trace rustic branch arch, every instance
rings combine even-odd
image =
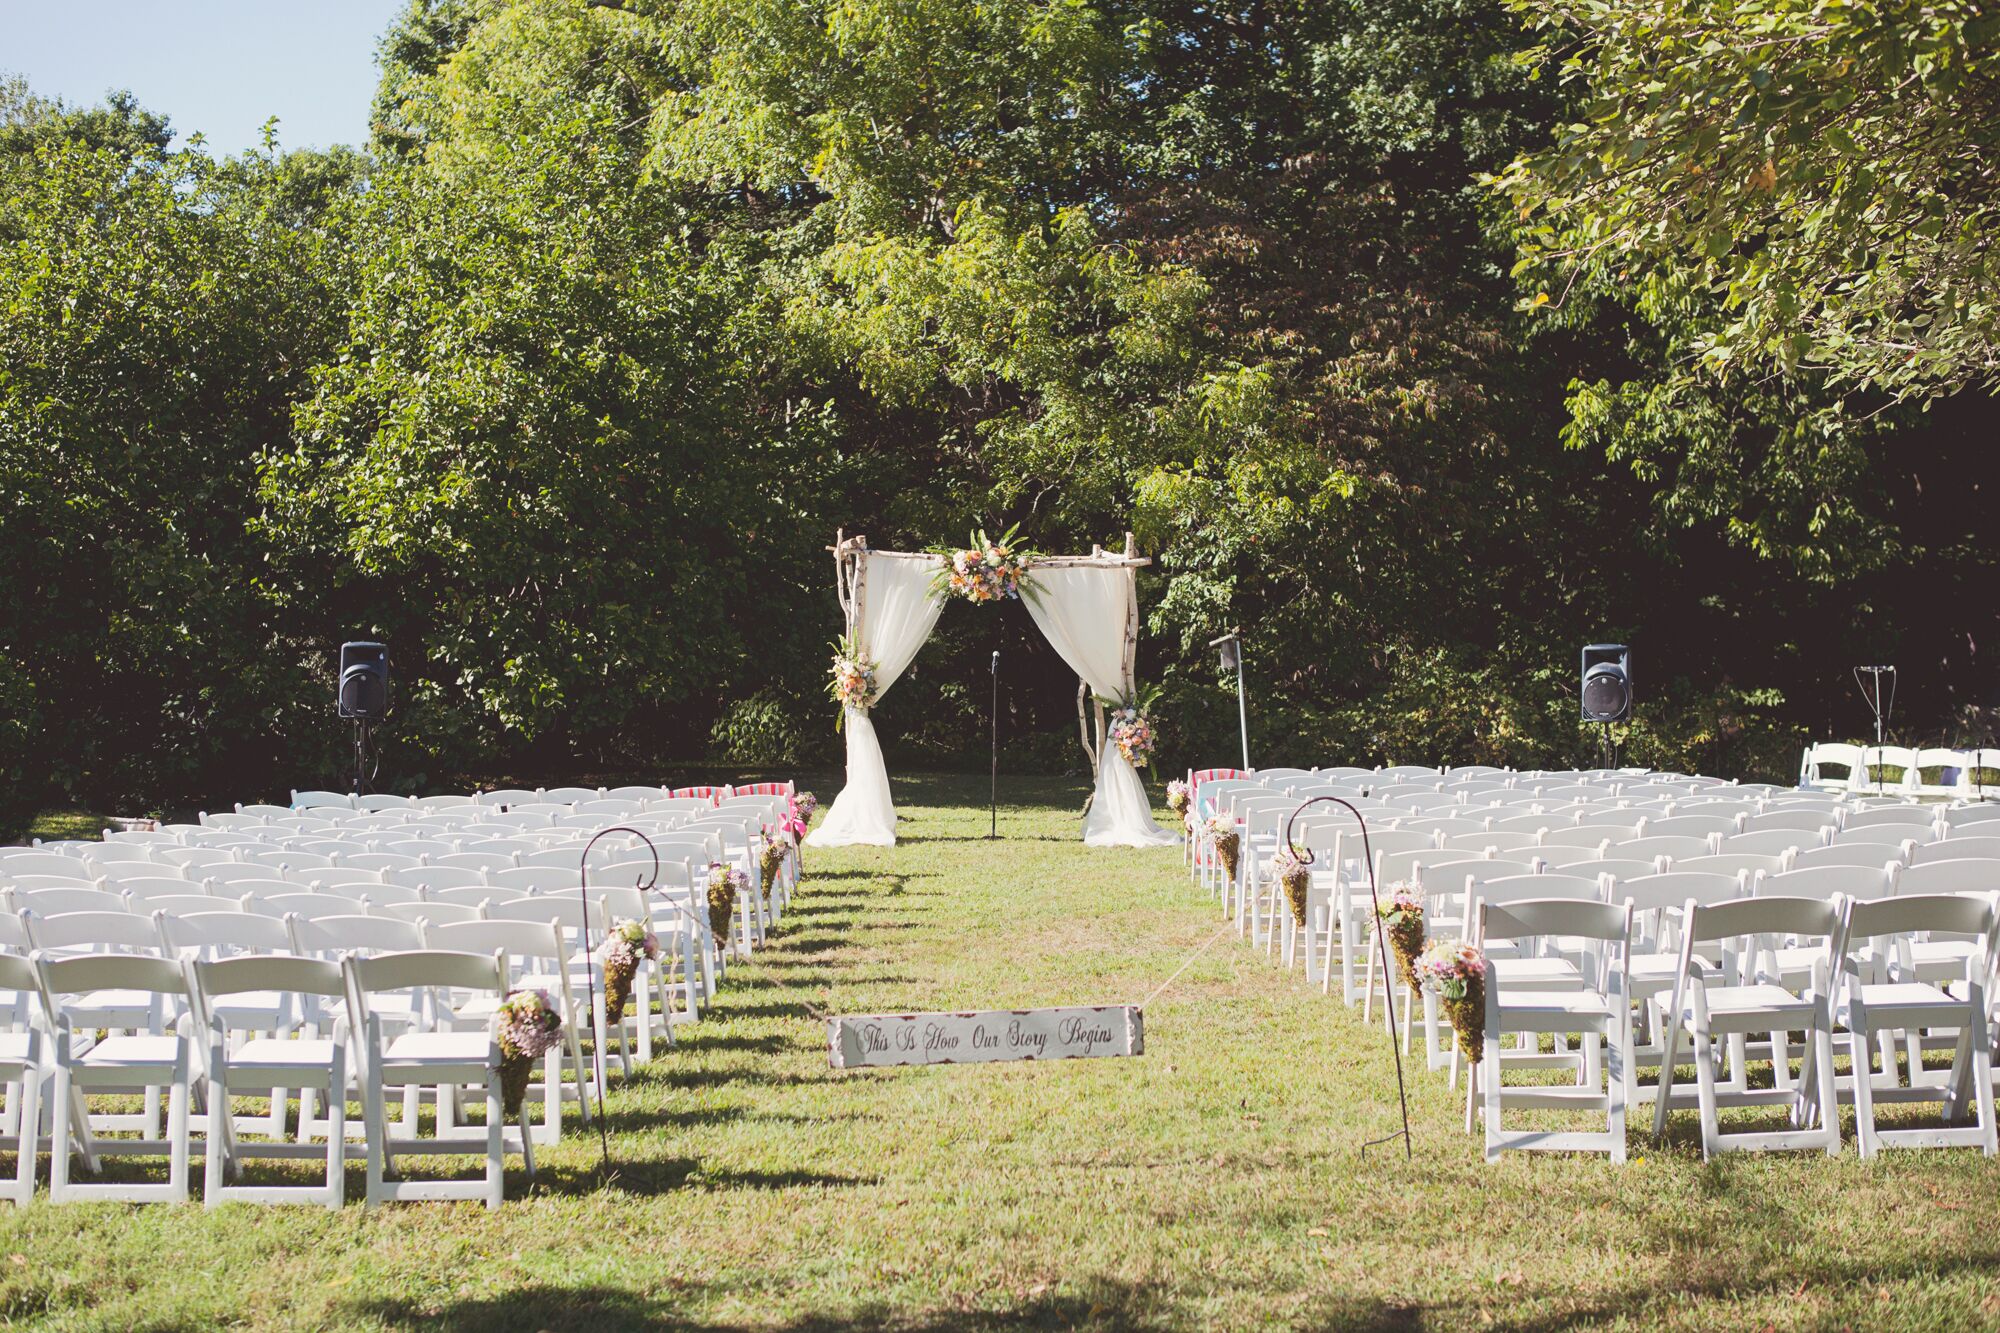
[[[1129,699],[1135,691],[1138,623],[1136,571],[1149,564],[1128,533],[1122,554],[1096,547],[1088,556],[1036,556],[1026,569],[1036,593],[1023,599],[1036,624],[1079,677],[1078,710],[1080,738],[1096,774],[1095,794],[1084,818],[1083,841],[1092,846],[1153,846],[1178,842],[1178,837],[1153,822],[1143,785],[1116,745],[1107,745],[1103,698]],[[850,641],[867,654],[876,669],[875,705],[846,705],[847,783],[808,842],[814,845],[895,844],[895,814],[884,763],[869,715],[930,635],[944,599],[931,584],[944,558],[938,554],[873,550],[864,535],[848,536],[843,531],[830,549],[836,565],[836,587]]]

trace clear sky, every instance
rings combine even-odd
[[[76,104],[96,104],[110,89],[129,88],[145,108],[167,116],[181,139],[199,130],[217,156],[256,147],[264,120],[276,114],[281,145],[307,147],[366,143],[368,111],[376,85],[375,43],[407,0],[0,0],[0,72],[23,74],[34,92]]]

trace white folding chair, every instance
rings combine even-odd
[[[1671,1110],[1691,1108],[1688,1094],[1673,1089],[1684,1036],[1689,1042],[1698,1085],[1692,1104],[1699,1112],[1704,1159],[1729,1150],[1818,1149],[1834,1155],[1840,1150],[1830,1000],[1843,900],[1833,897],[1758,897],[1711,903],[1690,899],[1684,914],[1682,947],[1671,999],[1661,1018],[1660,1083],[1655,1092],[1654,1137],[1663,1138]],[[1781,1106],[1790,1109],[1791,1128],[1723,1131],[1720,1107]],[[1775,1076],[1771,1087],[1750,1087],[1745,1071],[1752,1034],[1765,1037]],[[1778,948],[1809,948],[1818,955],[1807,969],[1776,970],[1767,964]],[[1791,1032],[1806,1036],[1798,1077],[1789,1076]],[[1717,1076],[1726,1056],[1732,1075],[1726,1084]]]
[[[1477,1082],[1484,1113],[1486,1161],[1493,1162],[1506,1150],[1605,1151],[1616,1164],[1625,1161],[1626,1070],[1631,1042],[1631,1008],[1626,966],[1631,930],[1631,909],[1627,905],[1562,899],[1481,902],[1475,941],[1487,949],[1501,941],[1523,947],[1533,940],[1558,938],[1586,943],[1586,967],[1582,986],[1557,990],[1534,989],[1488,970],[1485,986],[1484,1054]],[[1583,1043],[1582,1076],[1575,1086],[1546,1085],[1508,1086],[1503,1078],[1502,1041],[1511,1034],[1537,1041],[1541,1035],[1581,1037]],[[1509,1130],[1502,1114],[1508,1106],[1604,1111],[1607,1123],[1605,1131]]]
[[[587,904],[574,895],[522,896],[512,901],[488,903],[481,919],[500,921],[526,921],[552,926],[562,935],[573,989],[582,969],[591,969],[585,985],[602,994],[602,968],[594,953],[606,938],[610,924],[601,898],[593,893],[593,900]],[[600,1008],[591,1015],[594,1048],[601,1062],[611,1049]],[[630,1049],[621,1042],[617,1048],[621,1076],[631,1077]]]
[[[97,912],[124,912],[129,910],[129,904],[122,894],[108,889],[88,888],[45,888],[7,892],[6,897],[9,910],[20,912],[33,912],[44,917],[68,913]]]
[[[104,1199],[130,1202],[185,1201],[188,1193],[188,1112],[192,1069],[188,1039],[161,1022],[132,1033],[95,1037],[96,1018],[71,1006],[70,997],[92,998],[110,994],[145,997],[144,1007],[157,1016],[186,1004],[189,992],[180,964],[162,958],[110,953],[58,958],[38,951],[34,956],[43,1006],[53,1035],[53,1092],[50,1202],[59,1203]],[[96,1130],[110,1117],[90,1116],[86,1100],[92,1093],[128,1095],[134,1087],[146,1090],[152,1102],[164,1093],[168,1105],[163,1136],[101,1138]],[[87,1172],[97,1173],[102,1155],[166,1156],[169,1175],[165,1183],[72,1183],[70,1154],[75,1150]]]
[[[319,959],[266,955],[246,955],[205,960],[186,959],[197,1032],[201,1035],[208,1104],[203,1200],[209,1208],[231,1201],[277,1204],[300,1203],[340,1209],[344,1199],[347,1074],[345,1041],[334,1018],[324,1013],[329,1001],[345,1000],[340,965]],[[237,1027],[228,1012],[248,997],[283,996],[288,1007],[313,1016],[313,1024],[285,1035],[231,1035]],[[324,1182],[314,1187],[234,1184],[247,1157],[325,1157]],[[285,1104],[280,1089],[300,1088],[302,1125],[311,1108],[304,1092],[316,1091],[328,1106],[330,1130],[323,1149],[284,1142]],[[265,1141],[246,1142],[246,1119],[233,1116],[231,1097],[238,1089],[273,1099]]]
[[[1887,865],[1900,865],[1904,863],[1904,847],[1870,842],[1849,843],[1801,848],[1791,854],[1786,868],[1792,870],[1829,866],[1857,866],[1880,870]]]
[[[366,1205],[371,1208],[383,1202],[419,1199],[475,1199],[496,1210],[504,1199],[504,1161],[509,1135],[504,1122],[499,1046],[492,1032],[407,1032],[390,1038],[371,1003],[382,993],[421,990],[506,994],[507,967],[503,957],[426,950],[367,958],[351,954],[344,960],[345,986],[355,1029],[366,1130]],[[404,1153],[464,1153],[465,1141],[454,1138],[391,1137],[385,1099],[390,1089],[482,1085],[485,1091],[485,1172],[479,1181],[395,1179],[395,1156]],[[512,1136],[532,1174],[532,1135],[516,1130]]]
[[[0,1086],[6,1096],[6,1130],[0,1130],[0,1147],[11,1147],[18,1156],[13,1178],[0,1180],[0,1196],[24,1206],[34,1199],[44,1085],[53,1073],[42,1025],[30,1019],[12,1031],[0,1031]],[[0,952],[0,991],[25,998],[39,995],[40,982],[36,969],[24,955]]]
[[[577,1022],[582,1010],[573,991],[562,935],[547,922],[481,920],[428,926],[425,931],[426,949],[503,956],[510,967],[508,990],[537,989],[548,991],[565,1023],[564,1041],[546,1052],[541,1078],[530,1083],[528,1096],[541,1100],[540,1122],[531,1127],[536,1142],[552,1146],[560,1140],[563,1100],[577,1101],[584,1125],[591,1123],[590,1099],[593,1087],[603,1088],[603,1051],[597,1050],[587,1079]],[[481,993],[467,998],[439,1016],[439,1027],[449,1031],[486,1031],[501,997]],[[597,994],[592,1030],[601,1028],[602,993]],[[448,1108],[439,1106],[440,1133],[444,1132]],[[522,1124],[529,1124],[525,1100]],[[568,1061],[568,1079],[564,1071],[565,1053]]]
[[[1949,860],[1983,860],[2000,862],[2000,837],[1971,836],[1954,831],[1952,835],[1940,841],[1914,845],[1910,850],[1909,864],[1916,865]]]
[[[1997,902],[1991,895],[1904,895],[1875,902],[1847,902],[1833,1018],[1847,1029],[1853,1073],[1850,1081],[1856,1116],[1856,1139],[1862,1158],[1872,1157],[1882,1146],[1977,1146],[1988,1158],[2000,1151],[1995,1124],[1992,1046],[1988,1031],[1986,987],[1991,977]],[[1978,952],[1968,960],[1963,983],[1951,991],[1916,978],[1906,950],[1910,938],[1922,932],[1968,935],[1980,942]],[[1896,1077],[1893,1034],[1919,1031],[1958,1031],[1952,1066],[1942,1081],[1929,1078],[1913,1065],[1907,1085]],[[1946,1121],[1962,1119],[1969,1105],[1973,1113],[1971,1125],[1883,1130],[1875,1121],[1877,1101],[1939,1102]],[[1883,1039],[1883,1087],[1871,1075],[1870,1045],[1879,1036]]]
[[[386,903],[373,910],[370,914],[407,924],[429,922],[433,924],[480,919],[480,907],[473,905],[422,900],[417,902]]]

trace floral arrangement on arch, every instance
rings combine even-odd
[[[1136,705],[1114,709],[1109,715],[1108,736],[1129,764],[1136,768],[1150,765],[1157,742],[1157,736],[1149,719]]]
[[[1480,1063],[1484,1053],[1485,999],[1488,965],[1482,950],[1464,941],[1438,940],[1428,945],[1418,959],[1414,970],[1424,989],[1437,995],[1458,1040],[1459,1048],[1471,1063]]]
[[[640,961],[659,958],[660,948],[658,937],[644,922],[634,919],[620,919],[613,927],[599,954],[604,970],[605,1009],[607,1022],[616,1023],[622,1021]]]
[[[945,560],[933,583],[934,592],[978,603],[1020,599],[1029,586],[1028,567],[1038,553],[1013,546],[1019,525],[1015,524],[995,541],[982,528],[971,533],[968,547],[933,550]]]
[[[1099,703],[1109,708],[1106,738],[1116,746],[1129,764],[1136,768],[1150,766],[1157,744],[1157,733],[1150,719],[1150,712],[1160,693],[1160,686],[1154,685],[1136,691],[1121,700],[1099,698]]]
[[[519,1115],[535,1065],[560,1039],[563,1024],[546,989],[528,989],[510,992],[494,1010],[491,1029],[501,1053],[500,1078],[503,1103],[506,1114]]]
[[[841,708],[841,716],[836,722],[837,728],[849,707],[865,711],[874,705],[876,689],[876,669],[872,660],[850,634],[836,640],[830,670],[829,695]]]

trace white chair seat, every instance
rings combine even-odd
[[[1601,993],[1586,990],[1526,991],[1507,988],[1503,982],[1504,1003],[1500,1011],[1502,1032],[1547,1031],[1569,1032],[1582,1029],[1563,1025],[1581,1021],[1588,1027],[1592,1021],[1608,1022],[1612,1014],[1612,1003]]]
[[[1565,958],[1516,958],[1490,959],[1493,975],[1503,987],[1526,987],[1538,990],[1583,988],[1582,972]]]
[[[1776,983],[1760,982],[1742,986],[1725,986],[1709,987],[1704,992],[1711,1023],[1746,1014],[1774,1017],[1808,1015],[1813,1011],[1814,1002],[1800,998]],[[1683,1013],[1683,1021],[1692,1027],[1694,1012],[1690,1009]]]
[[[229,1055],[228,1062],[235,1069],[253,1068],[274,1071],[314,1071],[323,1072],[331,1066],[336,1043],[323,1039],[303,1039],[295,1040],[259,1038],[247,1042]]]
[[[1913,941],[1908,946],[1911,963],[1920,973],[1942,968],[1951,972],[1950,981],[1963,978],[1965,963],[1978,951],[1978,944],[1966,941]]]
[[[91,992],[75,997],[66,1007],[75,1013],[146,1012],[152,1008],[155,998],[151,993],[140,990],[107,989]]]
[[[459,1061],[470,1058],[483,1063],[488,1050],[488,1039],[485,1034],[444,1032],[406,1033],[393,1039],[383,1053],[387,1062],[432,1062]]]
[[[231,1029],[270,1030],[284,1023],[290,1014],[286,998],[276,991],[234,993],[214,1006],[214,1012]]]
[[[111,1036],[91,1047],[82,1058],[85,1065],[91,1067],[139,1068],[143,1067],[172,1068],[182,1055],[183,1043],[177,1036]]]
[[[1807,946],[1803,947],[1786,947],[1773,950],[1769,955],[1782,975],[1804,975],[1810,973],[1814,963],[1825,958],[1824,947]]]
[[[19,1069],[29,1063],[33,1038],[29,1032],[0,1032],[0,1068]]]
[[[1927,983],[1915,982],[1864,984],[1858,988],[1863,1006],[1878,1023],[1899,1015],[1919,1017],[1927,1011],[1962,1013],[1966,1007],[1965,1002],[1954,998],[1938,987]],[[1848,1008],[1844,1004],[1836,1018],[1845,1023]]]

